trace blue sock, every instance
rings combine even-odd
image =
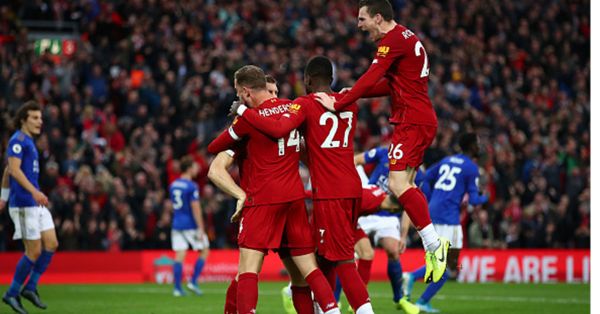
[[[342,289],[341,282],[339,278],[339,277],[336,276],[336,284],[334,292],[334,296],[337,304],[338,303],[339,303],[340,298]]]
[[[387,274],[391,284],[393,292],[393,299],[396,303],[403,297],[402,286],[402,267],[399,260],[388,260]]]
[[[19,295],[21,287],[25,281],[30,272],[33,267],[34,263],[25,255],[23,255],[17,264],[13,280],[6,294],[7,296],[11,297],[15,297]]]
[[[205,264],[205,260],[202,258],[198,258],[195,265],[193,275],[191,281],[195,286],[197,283],[197,281],[202,272],[203,268]]]
[[[440,280],[436,283],[430,283],[427,287],[426,289],[421,296],[418,302],[421,303],[428,303],[431,299],[442,287],[446,281],[448,277],[448,271],[446,271]]]
[[[422,267],[416,270],[411,273],[414,278],[414,280],[418,280],[424,278],[424,277],[426,270],[426,266],[422,266]]]
[[[183,266],[181,262],[175,262],[173,266],[173,272],[175,289],[178,290],[182,290],[181,284],[182,280],[183,270]]]
[[[34,291],[37,289],[37,285],[41,275],[45,272],[49,265],[53,256],[54,252],[47,251],[43,250],[40,256],[35,263],[33,267],[33,270],[26,285],[24,289]]]

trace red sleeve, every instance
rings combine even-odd
[[[238,141],[248,134],[251,128],[245,120],[240,118],[236,118],[230,127],[222,132],[219,136],[210,143],[208,147],[208,152],[213,154],[217,154],[222,151],[229,149]]]
[[[304,103],[295,100],[290,106],[287,113],[281,115],[278,120],[273,117],[263,117],[255,110],[247,110],[242,114],[246,121],[260,131],[271,137],[277,138],[281,138],[289,134],[292,130],[296,128],[305,120]]]
[[[373,61],[367,72],[363,74],[352,88],[352,89],[343,95],[345,96],[334,104],[336,111],[340,110],[355,102],[360,98],[365,96],[372,88],[376,87],[384,77],[384,75],[389,68],[396,59],[402,56],[402,52],[398,44],[393,44],[393,41],[383,39],[377,49],[376,56]],[[387,93],[383,95],[389,94],[389,87]],[[378,87],[380,92],[383,90]]]
[[[367,98],[378,97],[386,96],[390,94],[390,90],[389,81],[385,78],[381,78],[374,87],[367,91],[366,92],[363,96],[363,98]]]

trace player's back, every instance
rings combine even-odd
[[[430,168],[427,172],[426,179],[432,186],[429,205],[432,221],[439,224],[459,224],[460,205],[467,190],[468,180],[477,175],[479,169],[466,155],[458,154],[445,158]]]
[[[179,178],[173,181],[169,187],[169,193],[173,208],[173,213],[172,228],[177,230],[196,229],[197,227],[192,211],[191,205],[193,201],[199,200],[199,192],[196,183],[183,178]]]
[[[273,139],[253,127],[249,126],[248,136],[240,143],[236,158],[240,167],[241,188],[247,193],[246,206],[265,204],[273,204],[286,202],[304,198],[304,191],[299,174],[299,162],[300,138],[299,131],[293,130],[283,138]],[[249,110],[255,110],[262,116],[278,118],[287,112],[290,106],[291,100],[274,98],[264,102],[260,107]],[[239,117],[234,123],[248,123],[243,117]]]
[[[319,104],[313,94],[297,98],[294,105],[305,107],[306,119],[302,130],[304,135],[308,154],[309,166],[313,188],[313,198],[318,199],[351,198],[359,198],[362,192],[360,179],[354,164],[354,156],[353,141],[355,132],[358,107],[355,103],[347,107],[344,111],[332,113],[328,111]],[[338,93],[332,93],[333,97],[339,97]]]
[[[375,59],[396,58],[384,76],[389,80],[391,94],[392,114],[390,118],[391,123],[407,123],[429,125],[437,125],[437,118],[428,94],[429,62],[425,48],[417,36],[405,26],[398,24],[394,29],[387,33],[381,41]]]
[[[17,158],[21,160],[21,169],[29,182],[39,189],[38,181],[40,169],[39,170],[38,152],[34,141],[31,137],[19,130],[18,130],[10,138],[7,151],[7,156]],[[30,193],[24,188],[10,175],[9,180],[10,189],[9,202],[9,207],[21,207],[36,206],[37,204]]]

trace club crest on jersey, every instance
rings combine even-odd
[[[301,109],[301,105],[296,103],[292,103],[294,104],[291,104],[288,110],[289,113],[295,114]]]
[[[377,57],[386,57],[390,50],[390,47],[388,46],[379,46],[377,52]]]

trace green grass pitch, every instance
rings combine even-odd
[[[28,301],[22,300],[29,313],[199,313],[223,313],[224,298],[227,285],[223,283],[207,283],[200,286],[204,291],[204,296],[190,296],[176,298],[171,295],[172,289],[170,285],[145,284],[125,285],[42,285],[39,289],[42,298],[50,306],[46,311],[35,309]],[[432,305],[443,313],[467,314],[472,313],[547,313],[590,313],[590,284],[460,284],[449,281],[432,301]],[[260,283],[257,314],[283,314],[280,290],[286,284],[282,282]],[[369,289],[375,313],[401,313],[391,304],[391,292],[388,282],[371,282]],[[417,299],[426,286],[421,283],[416,283],[412,299]],[[10,313],[10,309],[5,304],[1,304],[0,313]],[[343,313],[347,313],[347,303],[344,301]],[[8,286],[0,286],[0,291],[5,292]]]

